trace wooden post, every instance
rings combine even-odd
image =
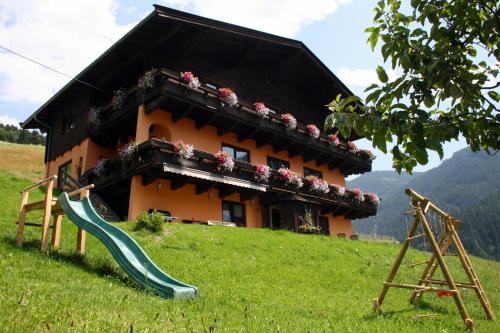
[[[83,255],[85,251],[86,231],[80,228],[78,228],[77,237],[77,250],[79,254]],[[80,199],[82,200],[87,197],[88,197],[89,193],[89,189],[86,189],[81,192],[80,193]]]
[[[42,234],[41,247],[41,251],[46,251],[48,246],[48,237],[49,227],[51,216],[53,188],[54,184],[54,179],[52,178],[48,180],[47,185],[45,198],[44,215],[42,225]]]
[[[24,234],[25,220],[26,214],[25,205],[26,205],[28,201],[29,193],[28,191],[23,191],[22,194],[21,204],[19,212],[18,222],[17,233],[16,241],[16,245],[20,247],[23,244],[24,240]]]
[[[460,295],[460,293],[456,292],[458,290],[455,284],[451,274],[445,262],[439,247],[436,241],[428,223],[425,216],[420,209],[418,212],[422,226],[430,241],[433,250],[444,277],[451,291],[456,293],[453,293],[453,297],[461,315],[466,325],[473,331],[472,321],[470,318]]]
[[[61,224],[63,216],[64,215],[58,215],[54,217],[54,219],[53,230],[51,244],[53,248],[58,248],[60,244],[60,238]]]
[[[415,216],[413,223],[410,228],[409,232],[406,239],[403,244],[401,249],[389,274],[386,280],[387,283],[391,283],[394,279],[407,250],[410,244],[409,238],[413,236],[417,229],[419,222],[419,217]],[[376,311],[378,311],[384,299],[389,288],[388,284],[384,284],[381,292],[378,298],[374,299],[374,306]]]
[[[433,253],[426,266],[418,282],[419,285],[424,286],[428,285],[428,281],[432,279],[432,277],[436,270],[439,265],[435,264],[436,258],[435,254]],[[445,252],[449,246],[449,241],[448,236],[445,231],[441,236],[438,243],[441,253]],[[410,303],[413,304],[419,300],[424,292],[418,290],[414,290],[410,298]]]
[[[495,320],[496,318],[492,308],[488,301],[486,297],[480,281],[473,268],[472,264],[454,227],[450,224],[446,227],[450,228],[450,232],[452,236],[454,244],[459,254],[458,256],[461,263],[470,281],[470,283],[477,287],[474,289],[487,316],[488,320]]]

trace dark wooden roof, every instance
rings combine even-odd
[[[102,89],[110,94],[114,89],[136,83],[138,75],[144,71],[145,67],[155,63],[159,65],[164,61],[179,62],[188,54],[192,56],[188,67],[202,76],[207,67],[201,63],[197,65],[193,59],[203,59],[204,63],[211,62],[230,72],[233,68],[258,68],[263,73],[270,73],[268,77],[262,78],[268,81],[282,81],[293,86],[293,89],[307,96],[312,110],[318,110],[317,119],[323,119],[329,112],[324,106],[337,94],[352,95],[351,91],[301,42],[267,33],[226,23],[155,5],[154,11],[80,73],[76,76],[77,80],[86,82]],[[45,128],[50,119],[52,112],[63,109],[77,96],[91,88],[73,79],[44,104],[22,124],[23,128]],[[181,70],[186,68],[185,64],[178,63]],[[230,83],[238,78],[227,79]]]

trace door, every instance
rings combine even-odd
[[[281,220],[280,212],[279,208],[275,206],[269,208],[270,212],[270,225],[271,229],[275,230],[276,229],[281,229],[280,218]]]
[[[321,232],[321,234],[326,235],[330,235],[329,226],[329,222],[328,217],[324,216],[319,216],[319,221]]]

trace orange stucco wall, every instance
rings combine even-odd
[[[71,150],[67,151],[53,160],[48,162],[46,166],[47,176],[58,175],[58,168],[69,161],[71,161],[71,175],[73,178],[77,178],[77,171],[80,160],[82,157],[82,173],[91,168],[99,157],[102,156],[109,158],[116,154],[116,152],[99,146],[90,139],[87,138],[78,145],[74,146]]]
[[[180,140],[193,144],[196,149],[214,153],[220,150],[222,143],[224,143],[250,150],[250,162],[254,164],[267,164],[267,156],[278,158],[283,160],[290,161],[290,168],[297,173],[303,174],[303,167],[314,169],[322,172],[324,179],[328,182],[345,186],[345,177],[337,170],[329,170],[326,165],[316,166],[314,161],[304,162],[300,155],[290,159],[287,152],[274,153],[272,146],[268,145],[258,148],[251,138],[238,143],[236,134],[230,133],[218,137],[216,127],[208,126],[196,130],[194,121],[184,118],[175,123],[172,121],[171,114],[160,110],[156,110],[146,115],[144,108],[140,106],[138,114],[136,137],[136,142],[139,143],[149,139],[151,135],[149,131],[151,125],[159,126],[166,139],[173,142]],[[161,186],[162,196],[156,190],[160,180],[145,187],[141,185],[139,176],[133,179],[130,197],[129,214],[130,219],[136,218],[141,211],[151,208],[155,208],[169,210],[174,216],[178,216],[182,219],[193,219],[204,220],[213,219],[220,220],[222,213],[221,201],[214,189],[211,199],[205,194],[200,196],[196,195],[192,186],[187,186],[175,191],[171,191],[169,186]],[[349,236],[352,232],[351,221],[342,217],[334,217],[329,213],[330,234],[345,233]],[[261,226],[261,218],[260,207],[254,201],[251,207],[246,203],[247,226]],[[224,200],[238,201],[228,198]]]
[[[132,180],[130,201],[129,206],[129,219],[135,219],[142,211],[152,209],[158,209],[168,211],[180,221],[185,220],[199,220],[203,221],[212,220],[222,221],[222,199],[219,198],[217,189],[213,189],[200,195],[196,195],[194,185],[187,185],[174,191],[170,190],[170,182],[167,180],[158,180],[146,186],[142,185],[142,180],[141,176],[133,176]],[[261,217],[259,199],[244,201],[247,227],[261,227]],[[241,202],[238,194],[233,194],[223,199],[228,201]]]

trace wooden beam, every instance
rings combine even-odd
[[[293,143],[293,141],[291,140],[289,140],[284,143],[285,144],[278,145],[274,145],[273,151],[275,154],[279,152],[284,150],[288,150],[288,149]]]
[[[172,113],[172,122],[176,123],[177,122],[181,119],[188,116],[192,111],[194,107],[194,105],[190,104],[184,111],[180,112]]]
[[[217,135],[220,137],[229,132],[232,132],[236,126],[240,123],[239,121],[235,121],[231,126],[226,126],[218,127],[217,131]]]
[[[250,191],[245,191],[240,193],[240,199],[241,201],[245,201],[253,199],[257,197],[258,196],[256,192]]]
[[[53,203],[52,201],[54,182],[54,178],[48,181],[46,190],[45,199],[45,203],[43,220],[42,227],[42,232],[41,251],[46,251],[48,247],[48,235],[49,227],[51,216],[51,211]]]
[[[156,172],[151,172],[151,171],[145,174],[142,174],[142,185],[145,186],[146,186],[152,183],[158,179],[158,174],[157,176]]]
[[[53,231],[52,234],[51,244],[53,248],[58,248],[60,245],[60,236],[61,226],[63,215],[58,215],[54,217]]]
[[[278,135],[276,134],[272,134],[271,136],[266,139],[256,139],[256,147],[258,148],[262,148],[260,147],[270,144],[268,145],[272,145],[272,144],[277,137]]]
[[[241,142],[247,139],[252,139],[257,135],[260,130],[259,127],[255,126],[247,135],[239,134],[238,134],[237,138],[238,142]]]
[[[204,193],[208,192],[208,190],[212,187],[210,183],[197,183],[195,186],[195,191],[197,195],[200,195]]]
[[[313,160],[317,160],[318,157],[322,155],[321,151],[317,151],[315,154],[305,155],[304,153],[303,158],[304,162],[308,162]]]
[[[229,187],[219,188],[219,198],[222,199],[223,199],[232,194],[236,192],[234,188]]]
[[[178,189],[183,187],[184,186],[188,183],[187,179],[183,178],[172,178],[170,182],[170,187],[172,191],[174,191]]]

